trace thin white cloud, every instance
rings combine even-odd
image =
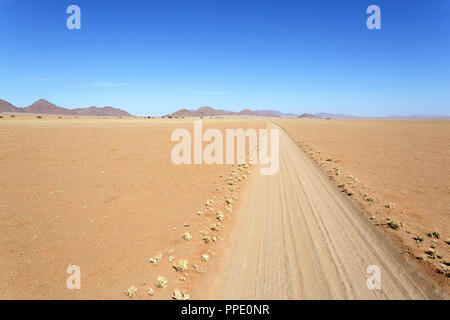
[[[34,82],[47,82],[52,81],[52,78],[40,77],[29,77],[25,78],[27,81]]]
[[[49,78],[36,78],[31,81],[40,82],[47,82],[52,80]]]
[[[125,83],[120,83],[104,81],[95,81],[90,84],[94,86],[107,87],[116,87],[128,85]]]
[[[231,94],[231,92],[215,91],[203,91],[191,90],[187,92],[189,92],[193,94],[200,95],[224,95]]]

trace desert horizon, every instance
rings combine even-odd
[[[219,109],[215,109],[209,106],[203,106],[196,109],[187,109],[183,108],[169,114],[161,115],[162,118],[183,118],[212,117],[227,117],[232,116],[243,117],[247,117],[251,116],[255,117],[290,118],[307,118],[330,119],[379,119],[402,120],[435,120],[439,121],[446,120],[450,120],[450,115],[441,114],[427,115],[424,114],[420,115],[416,114],[381,116],[369,116],[365,117],[345,114],[341,113],[327,113],[323,112],[298,114],[294,113],[284,113],[278,110],[254,110],[244,109],[238,112]],[[96,116],[157,117],[156,115],[136,116],[131,114],[125,110],[108,106],[99,108],[94,106],[83,108],[78,108],[70,109],[58,106],[42,98],[37,100],[32,104],[27,107],[17,107],[6,101],[0,99],[0,113],[11,114],[22,113],[40,115],[51,115]]]

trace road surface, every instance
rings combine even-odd
[[[336,189],[317,165],[303,153],[284,131],[280,128],[280,166],[278,174],[271,176],[262,176],[256,169],[244,196],[238,214],[233,217],[237,222],[230,238],[231,246],[221,259],[221,266],[209,288],[209,298],[216,299],[421,299],[441,297],[433,283],[421,276],[414,265],[403,258],[399,250],[358,211],[346,197]],[[366,271],[370,265],[379,266],[381,290],[367,288],[367,280],[370,276]],[[279,128],[270,122],[270,128]]]

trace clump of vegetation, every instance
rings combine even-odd
[[[430,247],[430,248],[425,251],[425,252],[430,258],[435,259],[436,257],[437,250],[433,248]]]
[[[180,260],[175,264],[173,266],[177,272],[184,272],[188,270],[188,261],[184,259],[182,260]]]
[[[445,240],[443,241],[449,245],[450,245],[450,238],[448,238]]]
[[[387,224],[389,227],[395,230],[397,230],[404,226],[403,222],[401,221],[397,222],[393,220],[389,220]]]
[[[423,241],[424,239],[424,238],[418,235],[417,235],[414,237],[412,238],[418,242],[418,243]]]
[[[149,288],[148,293],[148,295],[153,296],[155,293],[155,291],[151,288]]]
[[[386,204],[385,203],[385,207],[390,209],[394,209],[395,207],[395,203],[390,202]]]
[[[158,266],[157,265],[162,258],[163,254],[162,256],[162,253],[160,253],[154,257],[151,257],[149,260],[149,262],[153,264],[154,266]]]
[[[433,232],[428,233],[428,235],[430,238],[434,238],[437,239],[441,238],[441,235],[439,231],[435,230],[431,231]]]
[[[449,267],[445,265],[441,265],[441,267],[442,268],[438,269],[438,273],[443,274],[448,277],[450,277],[450,269]]]
[[[201,236],[202,234],[202,239],[203,239],[205,243],[209,243],[209,242],[211,239],[208,232],[206,231],[200,231]]]
[[[209,261],[210,258],[208,254],[206,254],[206,253],[202,255],[201,260],[201,261],[205,262]]]
[[[219,230],[220,222],[218,222],[214,224],[211,224],[210,228],[212,229],[210,230],[217,231]]]
[[[38,119],[41,119],[43,117],[41,116],[37,116]]]
[[[163,288],[166,287],[168,281],[163,277],[161,276],[159,276],[154,284],[155,284],[155,286],[159,288]]]
[[[175,288],[173,295],[173,299],[178,300],[188,300],[190,298],[189,294],[187,294],[185,290],[177,288],[176,290]]]
[[[183,235],[183,239],[190,242],[192,239],[192,237],[190,233],[189,232],[185,232]]]
[[[126,292],[125,290],[125,295],[129,297],[129,298],[133,298],[137,297],[138,293],[138,288],[134,287],[136,286],[131,286]]]

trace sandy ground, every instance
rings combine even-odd
[[[340,190],[357,205],[376,228],[381,229],[403,250],[404,255],[422,266],[424,271],[448,291],[450,287],[450,278],[440,273],[450,262],[450,245],[445,242],[450,239],[450,121],[392,121],[370,120],[275,120],[277,124],[281,125],[302,149],[321,166],[323,170]],[[388,225],[388,221],[403,222],[404,226],[395,230]],[[426,235],[434,230],[440,231],[439,240]],[[436,250],[436,254],[426,254],[430,248]],[[393,202],[394,208],[384,207]]]
[[[249,167],[249,179],[236,179],[248,168],[226,165],[204,165],[176,166],[170,161],[170,133],[177,128],[184,127],[192,130],[192,120],[70,118],[17,116],[0,118],[0,298],[61,299],[128,299],[123,292],[132,286],[140,289],[136,299],[169,299],[175,288],[183,288],[192,298],[271,299],[335,298],[400,299],[441,298],[449,279],[435,271],[448,256],[445,240],[448,236],[448,164],[448,123],[282,120],[277,121],[289,132],[280,134],[280,170],[276,176],[261,176],[257,167]],[[267,124],[261,120],[203,119],[204,128],[261,128]],[[81,266],[82,290],[66,289],[67,268],[70,263]],[[366,268],[376,264],[381,270],[381,290],[368,290]],[[172,265],[181,259],[189,260],[188,272],[176,272]],[[438,250],[433,260],[429,253],[421,262],[413,258],[431,246]],[[216,223],[219,209],[225,214],[218,231],[211,231],[211,224]],[[387,226],[387,217],[405,224],[396,231]],[[169,281],[164,289],[156,288],[154,282],[159,275]],[[431,239],[425,233],[438,228],[441,234],[440,239]],[[160,254],[162,259],[154,267],[148,260]],[[207,231],[211,240],[206,244],[199,231]],[[182,240],[185,231],[192,235],[192,241]],[[395,209],[384,208],[386,202],[395,202]],[[235,190],[231,191],[227,181],[232,176]],[[420,243],[411,238],[416,234],[424,238]],[[208,263],[200,260],[205,252],[209,257]],[[155,296],[147,295],[149,288],[153,288]],[[387,238],[384,233],[388,233],[397,245]]]
[[[238,216],[237,225],[231,237],[232,248],[226,252],[223,264],[214,279],[205,278],[201,281],[213,281],[210,298],[243,299],[410,299],[441,298],[441,292],[438,286],[417,272],[417,266],[406,261],[401,255],[399,250],[382,233],[378,231],[360,214],[359,210],[332,185],[314,162],[309,159],[285,133],[280,133],[280,169],[278,175],[268,176],[254,175],[249,187],[242,200],[241,211],[246,213]],[[381,290],[369,290],[366,283],[370,275],[366,271],[370,265],[379,266],[381,273]]]
[[[227,246],[227,226],[232,224],[231,215],[223,204],[225,194],[234,196],[234,210],[238,207],[241,183],[236,183],[236,190],[231,193],[224,179],[237,167],[228,165],[174,165],[170,159],[170,152],[175,142],[170,141],[171,131],[182,126],[192,130],[192,120],[117,119],[50,117],[3,116],[0,123],[0,299],[128,299],[123,292],[133,285],[139,289],[138,299],[169,299],[175,288],[183,288],[190,293],[197,279],[217,267],[216,254]],[[248,120],[203,120],[204,128],[260,128],[264,122]],[[81,290],[66,289],[67,269],[70,263],[81,267]],[[209,230],[211,224],[216,222],[215,211],[209,214],[204,201],[214,198],[215,210],[222,208],[226,216],[218,232]],[[187,276],[174,270],[171,265],[181,259],[188,259],[190,269]],[[218,241],[205,244],[199,230],[207,230]],[[169,281],[163,290],[152,285],[160,275]],[[156,267],[150,264],[149,258],[164,254]],[[185,231],[193,236],[192,242],[182,240]],[[202,253],[209,253],[210,262],[201,262]],[[155,291],[153,298],[146,293],[151,286]],[[193,264],[198,264],[198,270],[206,273],[193,271]],[[172,256],[176,259],[169,264],[168,257]]]

